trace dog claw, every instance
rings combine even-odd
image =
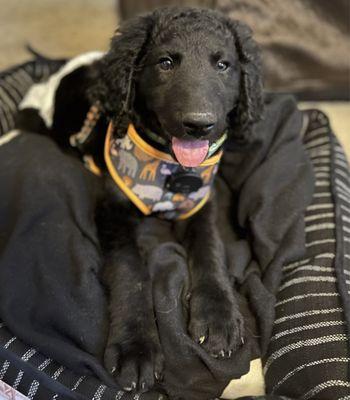
[[[228,357],[230,358],[233,352],[234,351],[230,350],[228,352]]]
[[[203,344],[205,342],[206,338],[207,337],[203,335],[203,336],[200,337],[198,341],[199,344]]]
[[[241,343],[244,344],[245,342],[244,337],[241,337]]]
[[[154,374],[157,381],[161,382],[163,379],[163,375],[160,373],[158,372],[154,372],[156,373]]]
[[[123,388],[124,390],[129,392],[135,390],[136,386],[136,382],[132,382],[130,387],[125,387]]]
[[[221,350],[220,353],[219,353],[222,358],[226,357],[225,356],[225,351],[223,350]]]
[[[116,370],[117,369],[115,365],[114,367],[111,368],[110,373],[113,374]]]

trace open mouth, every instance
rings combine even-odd
[[[181,139],[174,137],[172,139],[172,149],[178,162],[185,167],[196,167],[200,165],[206,158],[209,150],[209,140],[193,140],[193,141]]]

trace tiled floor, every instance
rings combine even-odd
[[[28,397],[26,397],[20,393],[16,390],[9,386],[7,384],[0,380],[0,400],[29,400]]]

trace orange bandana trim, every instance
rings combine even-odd
[[[179,168],[179,164],[171,155],[154,148],[140,137],[132,124],[129,125],[127,133],[123,139],[113,139],[113,126],[110,122],[107,132],[104,150],[104,157],[109,173],[117,185],[124,193],[140,210],[143,214],[149,215],[158,211],[165,219],[186,219],[193,215],[203,207],[210,197],[211,188],[222,155],[222,151],[206,160],[196,168],[192,168],[202,179],[203,185],[197,191],[189,193],[173,193],[166,186],[166,179]]]

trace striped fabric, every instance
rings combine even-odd
[[[66,400],[70,399],[85,400],[146,400],[151,397],[145,395],[131,395],[123,391],[108,387],[103,384],[92,376],[79,375],[52,360],[26,345],[10,333],[3,323],[0,323],[0,347],[6,351],[0,353],[0,382],[3,381],[32,400]],[[152,399],[158,399],[153,394]],[[159,400],[163,397],[159,396]]]
[[[285,266],[276,304],[276,318],[268,355],[265,361],[265,371],[267,391],[274,394],[281,394],[304,400],[312,399],[339,400],[350,399],[350,389],[349,368],[350,362],[349,343],[344,312],[344,307],[350,300],[345,298],[350,292],[350,182],[349,167],[341,147],[331,132],[328,121],[324,114],[315,110],[304,114],[309,120],[308,128],[304,138],[304,143],[314,167],[316,186],[312,204],[308,208],[305,216],[307,253],[305,259]],[[347,285],[347,290],[341,290],[341,285]]]
[[[38,59],[12,68],[4,72],[0,73],[0,136],[14,128],[14,116],[17,110],[19,104],[30,87],[35,83],[45,80],[61,66],[64,64],[64,60],[44,60]]]
[[[303,141],[313,163],[317,182],[313,201],[306,213],[306,227],[307,253],[304,259],[284,267],[284,276],[279,290],[276,308],[277,315],[268,355],[265,361],[266,384],[268,393],[284,395],[294,399],[350,400],[349,362],[350,358],[347,331],[344,310],[350,315],[350,296],[350,281],[350,189],[349,168],[342,149],[331,132],[327,118],[317,110],[304,113],[309,122]],[[0,320],[0,379],[32,400],[78,399],[93,400],[147,400],[147,395],[133,395],[105,386],[92,376],[80,376],[51,360],[23,343],[11,334]],[[14,128],[13,115],[20,101],[32,83],[43,80],[60,67],[61,62],[46,62],[40,60],[27,63],[0,75],[0,136]]]

